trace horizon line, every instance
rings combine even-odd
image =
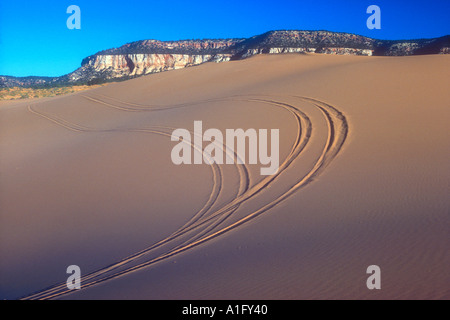
[[[355,33],[342,31],[332,31],[324,29],[283,29],[272,29],[259,34],[254,35],[249,37],[239,37],[235,38],[231,37],[225,38],[197,38],[185,39],[171,40],[147,39],[143,39],[127,42],[118,47],[113,47],[102,50],[81,59],[82,60],[89,57],[94,56],[103,51],[120,48],[128,44],[144,41],[176,42],[187,41],[205,41],[212,40],[210,41],[231,40],[246,40],[272,32],[283,31],[294,31],[317,32],[327,32],[339,34],[347,34],[354,35],[362,37],[373,40],[384,41],[405,41],[426,40],[437,39],[446,37],[450,37],[450,34],[446,34],[441,36],[433,37],[420,38],[402,39],[382,39],[370,37]],[[0,74],[0,77],[25,78],[29,78],[33,77],[40,78],[59,78],[72,72],[69,72],[58,76],[46,76],[32,75],[22,76],[6,75]]]

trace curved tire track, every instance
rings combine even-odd
[[[189,106],[210,101],[232,101],[255,102],[267,104],[282,108],[290,112],[296,120],[298,129],[296,138],[289,154],[281,164],[277,173],[271,176],[267,176],[259,182],[250,187],[250,179],[248,173],[248,168],[244,165],[245,169],[240,171],[240,187],[235,198],[217,209],[212,210],[213,204],[217,201],[218,193],[213,191],[207,203],[193,218],[170,236],[143,250],[106,267],[90,273],[82,277],[82,289],[122,276],[126,275],[193,248],[234,229],[246,223],[277,205],[291,196],[301,188],[308,184],[328,166],[341,150],[348,133],[348,124],[344,115],[335,107],[319,100],[307,97],[293,96],[298,100],[309,103],[321,111],[328,125],[328,134],[324,149],[312,168],[275,198],[264,205],[236,221],[226,224],[229,217],[244,203],[253,198],[271,184],[276,182],[277,178],[286,171],[299,156],[308,143],[312,133],[312,123],[308,116],[297,107],[293,105],[271,99],[263,95],[250,96],[235,96],[228,98],[207,100],[195,103],[166,106],[149,106],[130,104],[134,107],[119,106],[94,98],[90,100],[118,110],[140,112],[157,111]],[[71,123],[55,116],[38,112],[30,106],[29,110],[34,113],[70,130],[78,132],[110,132],[119,130],[98,130]],[[74,292],[67,289],[65,283],[61,283],[27,296],[23,299],[50,299]],[[140,263],[130,266],[134,262],[148,254],[157,248],[180,239],[198,230],[192,235],[181,243],[161,254],[151,257]],[[162,133],[157,128],[173,129],[168,127],[154,127],[154,128],[128,129],[119,131],[135,132]],[[125,102],[110,97],[110,99],[125,104]],[[218,180],[214,180],[213,190]],[[117,269],[129,265],[125,269],[119,270]],[[163,135],[171,136],[166,131]],[[243,165],[236,165],[238,168]]]

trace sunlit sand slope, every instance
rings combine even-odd
[[[449,298],[449,225],[450,137],[448,131],[450,96],[448,91],[450,58],[446,56],[378,57],[303,55],[260,56],[245,60],[219,64],[209,63],[196,67],[153,75],[65,96],[0,105],[0,222],[0,298],[52,299],[121,298],[159,299],[192,299]],[[204,129],[280,129],[280,157],[278,173],[266,176],[260,174],[261,164],[175,165],[171,159],[171,134],[175,128],[188,128],[194,138],[193,123],[202,120]],[[80,265],[82,290],[73,292],[66,287],[68,265]],[[377,264],[381,269],[382,290],[368,290],[366,268]],[[235,157],[235,151],[218,144],[226,156]],[[193,152],[201,152],[191,140]]]

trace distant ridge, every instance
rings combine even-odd
[[[311,52],[327,54],[352,55],[398,56],[432,54],[450,54],[450,35],[429,39],[401,40],[379,40],[348,33],[321,31],[287,30],[268,31],[267,33],[244,39],[240,38],[167,41],[151,40],[144,40],[132,42],[117,48],[113,48],[101,51],[82,60],[81,67],[71,73],[58,77],[40,77],[36,76],[24,77],[0,76],[0,87],[45,87],[80,84],[97,84],[112,81],[124,80],[147,74],[188,67],[210,61],[219,62],[243,59],[257,54],[304,53]]]

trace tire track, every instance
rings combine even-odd
[[[207,213],[211,209],[218,199],[222,186],[222,174],[219,166],[213,162],[210,157],[209,161],[212,163],[213,171],[213,189],[209,199],[202,209],[197,212],[194,217],[178,230],[168,237],[158,242],[150,247],[140,251],[116,263],[97,271],[85,275],[81,280],[88,280],[93,277],[99,275],[99,271],[107,272],[117,268],[127,263],[134,261],[150,251],[159,247],[176,238],[183,230],[191,225]],[[121,130],[114,129],[108,130],[100,130],[87,127],[67,121],[56,116],[37,111],[31,105],[27,107],[29,111],[69,130],[77,132],[139,132],[152,133],[161,135],[171,137],[171,132],[177,128],[158,126],[153,126],[150,128],[145,128]],[[248,168],[244,165],[236,165],[239,171],[240,181],[240,185],[237,196],[238,196],[247,190],[249,186],[249,177]],[[224,146],[214,142],[213,143],[231,156],[235,156],[239,158],[238,154],[228,148],[224,150]],[[65,287],[65,284],[61,284],[45,289],[48,293],[49,292]],[[203,151],[199,149],[191,142],[191,146],[195,148],[198,153]],[[169,132],[154,130],[158,128],[169,130]],[[36,298],[39,294],[32,294],[29,298]],[[198,135],[192,131],[191,134]],[[232,211],[236,211],[237,207]]]
[[[218,99],[213,101],[237,101],[265,103],[279,107],[289,111],[297,121],[298,130],[296,139],[289,154],[280,166],[278,171],[275,175],[266,177],[260,182],[249,188],[250,182],[248,175],[246,179],[247,188],[240,188],[243,192],[238,192],[236,198],[216,210],[199,215],[166,239],[167,242],[178,239],[182,236],[201,227],[205,228],[181,244],[172,249],[149,260],[108,275],[107,273],[136,260],[157,247],[154,245],[132,256],[110,266],[92,273],[82,279],[83,289],[136,271],[195,247],[234,229],[246,223],[277,205],[308,184],[329,165],[342,148],[348,134],[348,124],[344,115],[333,106],[319,100],[307,97],[293,96],[297,99],[309,103],[321,111],[328,125],[328,134],[325,147],[312,169],[300,178],[296,183],[291,185],[276,198],[238,220],[220,228],[234,212],[238,209],[240,205],[251,199],[261,192],[287,170],[304,149],[308,142],[312,131],[312,125],[310,119],[298,107],[271,99],[264,99],[256,97],[250,98],[246,96],[235,96],[230,99]],[[64,283],[46,289],[26,297],[32,299],[49,299],[73,292],[65,287]],[[83,131],[85,127],[77,125],[70,125],[67,121],[46,116],[48,119],[74,131]],[[145,110],[132,110],[135,111],[154,111],[147,106]],[[165,106],[166,111],[174,106]],[[132,129],[141,131],[147,129]],[[30,108],[30,112],[37,111]]]

